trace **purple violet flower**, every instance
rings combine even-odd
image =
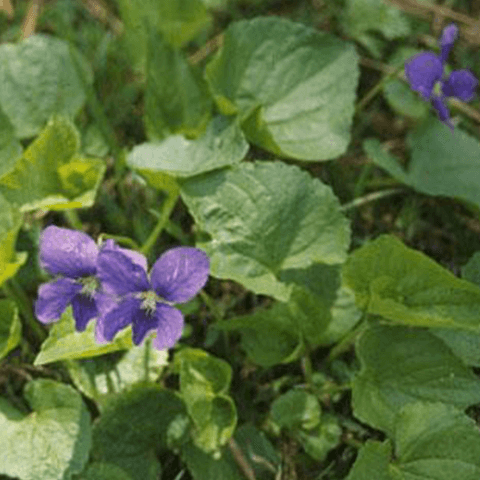
[[[52,281],[41,285],[38,292],[38,298],[35,304],[35,313],[40,322],[48,324],[57,320],[71,303],[77,331],[84,331],[89,321],[98,315],[100,283],[96,277],[98,253],[102,250],[120,251],[129,256],[135,262],[146,267],[146,261],[143,256],[135,252],[120,248],[112,240],[108,240],[99,248],[89,236],[82,232],[61,228],[54,226],[49,226],[42,233],[40,241],[40,252],[39,256],[41,266],[51,274],[58,277]],[[105,307],[105,296],[101,305]]]
[[[443,29],[440,41],[441,54],[439,56],[432,52],[423,52],[414,56],[405,63],[405,74],[412,90],[419,92],[425,100],[430,100],[437,112],[440,120],[450,127],[453,131],[453,125],[450,120],[449,112],[445,102],[445,97],[455,97],[466,102],[472,100],[478,81],[471,72],[465,69],[454,71],[448,77],[444,79],[444,66],[449,53],[458,35],[458,28],[452,23]]]
[[[156,329],[157,334],[152,344],[158,349],[171,348],[181,336],[184,322],[183,315],[173,304],[186,302],[193,298],[206,283],[209,273],[209,260],[206,254],[198,249],[190,247],[177,247],[167,251],[154,263],[148,279],[145,266],[141,266],[122,252],[105,249],[99,253],[97,263],[97,272],[105,293],[99,295],[100,313],[97,323],[97,339],[111,341],[118,331],[132,324],[133,342],[137,345],[141,343],[149,331]],[[116,304],[112,303],[112,295],[116,295]]]

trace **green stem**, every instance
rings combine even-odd
[[[132,248],[135,250],[139,250],[140,246],[132,239],[128,237],[116,235],[109,234],[105,233],[100,233],[99,238],[100,242],[102,242],[104,238],[111,239],[112,239],[118,243],[130,246]]]
[[[315,387],[314,386],[313,381],[313,369],[310,354],[310,353],[307,349],[307,352],[303,355],[301,360],[302,368],[307,385],[311,388]]]
[[[386,82],[392,78],[397,76],[399,72],[403,70],[404,66],[402,63],[399,67],[382,77],[380,81],[370,89],[367,93],[357,104],[355,108],[355,115],[357,115],[360,111],[364,109],[367,104],[379,93],[384,86]]]
[[[161,215],[157,224],[145,242],[140,249],[140,252],[146,255],[148,254],[162,232],[175,206],[179,196],[178,191],[174,192],[170,191],[167,197],[162,206],[162,210]]]
[[[336,358],[348,350],[355,341],[358,335],[366,328],[367,324],[365,314],[362,317],[353,329],[348,332],[339,343],[338,343],[331,349],[328,357],[328,361],[331,362]]]
[[[26,323],[26,327],[31,331],[38,341],[41,344],[47,336],[41,325],[35,318],[31,307],[31,303],[21,287],[14,278],[12,278],[3,284],[3,289],[6,295],[14,301],[17,305]]]
[[[76,211],[77,210],[67,209],[69,210],[64,210],[64,216],[68,224],[75,229],[81,231],[83,230],[83,225]]]
[[[371,193],[364,196],[365,197],[356,198],[352,201],[341,206],[341,211],[345,212],[351,209],[356,208],[363,205],[382,198],[399,194],[404,192],[405,189],[397,188],[395,189],[390,189]]]

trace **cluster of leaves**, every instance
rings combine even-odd
[[[470,407],[480,403],[480,380],[473,369],[480,366],[480,255],[472,255],[459,278],[446,268],[389,233],[370,240],[353,234],[359,227],[340,200],[344,193],[322,181],[340,171],[328,166],[363,149],[369,161],[362,178],[376,166],[390,176],[383,183],[409,186],[413,195],[450,197],[477,219],[480,206],[480,141],[470,121],[462,118],[452,133],[402,79],[390,74],[373,86],[406,133],[402,159],[397,158],[363,125],[368,119],[356,97],[369,86],[370,77],[360,77],[360,54],[384,60],[395,70],[419,50],[406,46],[408,38],[429,28],[383,0],[349,0],[333,4],[322,13],[332,26],[321,30],[312,26],[313,7],[301,1],[295,13],[279,10],[275,2],[207,0],[121,0],[109,2],[102,19],[121,18],[122,35],[117,39],[87,14],[81,2],[66,1],[51,3],[39,19],[38,33],[20,41],[16,17],[3,35],[0,53],[0,280],[4,295],[0,300],[0,476],[29,480],[284,479],[308,478],[477,480],[480,475],[480,435]],[[104,235],[154,258],[172,244],[194,245],[209,255],[211,278],[200,298],[181,307],[189,323],[171,355],[151,347],[151,339],[133,346],[129,329],[121,331],[110,343],[96,344],[94,322],[78,333],[70,307],[47,331],[31,313],[37,287],[47,278],[38,265],[38,236],[48,222]]]

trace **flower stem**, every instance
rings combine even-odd
[[[156,242],[158,238],[162,232],[176,204],[179,195],[178,191],[168,191],[167,197],[162,206],[161,215],[157,224],[149,236],[146,241],[142,246],[139,251],[145,255],[147,255]]]
[[[382,77],[380,81],[371,88],[367,93],[357,104],[355,108],[355,115],[357,115],[360,111],[364,109],[367,104],[379,93],[384,86],[386,82],[390,80],[392,77],[396,77],[400,71],[402,71],[404,67],[403,62],[398,68],[392,69],[389,73]]]
[[[367,326],[366,316],[364,314],[362,317],[353,329],[348,332],[330,351],[328,358],[328,361],[331,362],[350,348],[357,338]]]
[[[302,356],[301,361],[302,369],[304,374],[305,380],[307,384],[310,388],[314,388],[313,377],[313,370],[312,363],[309,350]]]
[[[100,242],[102,242],[104,238],[111,239],[112,239],[118,243],[127,245],[131,247],[136,250],[140,250],[140,246],[132,239],[128,237],[116,235],[109,234],[105,233],[100,233],[99,238]]]
[[[16,281],[16,280],[12,278],[4,283],[2,287],[6,295],[14,301],[17,305],[26,323],[26,327],[31,331],[38,341],[41,343],[45,340],[46,334],[40,324],[35,318],[31,307],[31,303],[21,287]]]

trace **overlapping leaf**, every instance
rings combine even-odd
[[[102,408],[108,394],[117,393],[138,382],[149,381],[153,382],[159,375],[167,363],[168,352],[164,350],[160,351],[151,347],[151,341],[147,339],[142,345],[132,347],[119,359],[114,360],[107,357],[88,358],[87,360],[67,361],[66,365],[74,383],[82,393],[96,401],[98,405]]]
[[[0,193],[0,286],[8,279],[14,276],[19,268],[25,263],[27,256],[27,252],[15,252],[15,246],[18,232],[22,224],[23,217],[17,208],[11,206]]]
[[[281,280],[283,272],[290,269],[305,268],[316,263],[339,264],[345,260],[349,241],[349,229],[347,220],[341,212],[338,200],[333,194],[330,188],[297,167],[278,162],[260,163],[242,163],[231,168],[192,178],[183,183],[181,187],[182,198],[200,227],[211,235],[211,241],[201,245],[210,257],[212,276],[236,280],[255,292],[270,295],[284,301],[288,301],[290,290],[286,283]]]
[[[103,344],[98,344],[95,339],[95,320],[89,323],[85,331],[79,333],[75,329],[75,324],[72,315],[71,306],[62,315],[60,319],[50,329],[48,338],[43,342],[40,351],[34,362],[35,365],[41,365],[61,360],[72,360],[85,358],[89,358],[120,350],[130,349],[133,345],[131,338],[131,328],[126,329],[116,336],[116,338],[111,342]]]
[[[248,145],[241,130],[236,121],[218,115],[209,124],[204,134],[196,139],[190,140],[181,135],[173,135],[160,142],[154,143],[145,143],[134,147],[127,160],[130,165],[152,182],[152,176],[166,174],[175,177],[188,177],[238,163],[244,158],[248,149]]]
[[[378,140],[374,139],[365,140],[364,145],[365,151],[375,164],[388,171],[393,177],[418,191],[429,195],[450,197],[460,199],[480,206],[480,142],[459,128],[455,128],[452,134],[447,127],[438,120],[431,117],[428,122],[419,127],[407,136],[407,143],[410,153],[408,168],[404,169],[398,160],[391,154],[384,150]]]
[[[199,349],[186,348],[175,354],[175,369],[180,375],[180,390],[187,407],[188,412],[195,426],[193,437],[195,445],[205,452],[211,453],[216,451],[226,443],[233,434],[237,420],[235,404],[228,394],[232,374],[230,365],[224,361],[214,357]]]
[[[26,138],[34,136],[41,130],[52,115],[56,114],[74,118],[86,100],[83,81],[80,77],[70,53],[70,47],[65,41],[45,35],[33,35],[17,44],[4,43],[0,47],[0,106],[14,127],[16,136],[20,138]],[[91,73],[83,60],[79,57],[75,60],[80,62],[81,68],[85,69],[86,78],[91,77]],[[79,52],[73,52],[78,56]]]
[[[368,480],[374,478],[378,480],[449,480],[453,478],[465,480],[476,480],[480,474],[480,435],[474,421],[453,407],[438,403],[433,404],[417,402],[406,406],[396,417],[395,430],[391,437],[394,444],[394,449],[388,440],[382,443],[375,441],[368,441],[361,449],[357,459],[349,475],[347,480]]]
[[[468,330],[477,332],[480,328],[480,288],[472,283],[458,278],[423,254],[407,247],[399,240],[392,236],[384,235],[356,250],[347,261],[344,271],[345,282],[354,290],[358,306],[367,313],[379,315],[393,323],[427,327],[443,327]]]
[[[51,120],[41,134],[28,148],[10,171],[0,177],[0,193],[12,204],[18,206],[23,212],[40,208],[56,210],[85,207],[93,205],[96,192],[106,167],[103,162],[97,159],[89,159],[78,156],[79,142],[78,133],[73,125],[67,119],[57,118]]]
[[[147,80],[145,94],[145,124],[150,139],[162,139],[172,134],[183,134],[193,137],[200,135],[203,131],[211,115],[212,101],[205,81],[196,70],[188,64],[183,52],[170,46],[161,35],[151,33],[149,37],[147,63]]]
[[[2,299],[0,302],[0,360],[4,357],[21,342],[21,332],[22,328],[18,314],[18,309],[16,305],[13,301],[6,299]]]
[[[304,160],[326,160],[339,156],[345,151],[350,140],[350,133],[358,74],[358,58],[353,46],[327,34],[322,34],[303,25],[276,17],[260,18],[232,23],[226,31],[223,47],[217,56],[207,66],[206,73],[215,99],[222,113],[229,115],[238,113],[244,121],[243,126],[249,141],[276,154]]]
[[[155,455],[157,451],[166,449],[171,425],[180,417],[186,417],[185,406],[179,397],[171,391],[154,384],[136,385],[126,392],[113,397],[105,406],[99,419],[94,426],[92,455],[95,461],[111,463],[123,469],[135,480],[152,480],[158,478],[160,471],[160,465]]]
[[[90,417],[80,395],[70,387],[47,379],[40,379],[28,383],[25,389],[25,396],[33,410],[31,414],[25,414],[13,407],[5,399],[0,399],[0,426],[2,433],[0,437],[0,450],[1,454],[0,473],[26,480],[48,479],[53,480],[68,480],[72,478],[72,474],[79,473],[87,462],[91,445]]]
[[[480,402],[480,380],[442,341],[426,330],[403,327],[377,326],[365,331],[358,342],[357,350],[362,366],[360,373],[356,376],[353,385],[353,404],[355,416],[372,426],[392,433],[395,416],[404,405],[420,400],[435,402],[439,401],[461,408]]]

